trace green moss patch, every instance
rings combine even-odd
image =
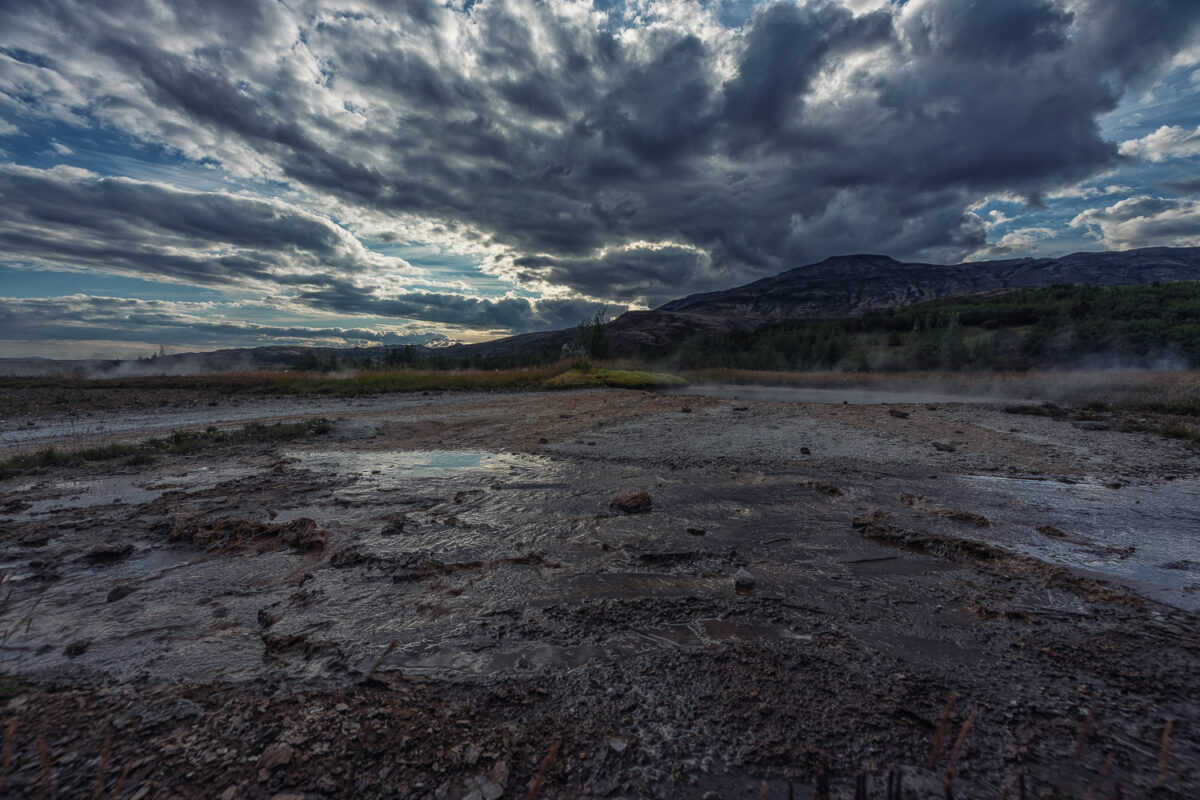
[[[674,375],[637,370],[597,369],[571,369],[542,383],[542,387],[548,389],[605,388],[645,389],[687,386],[687,380]]]

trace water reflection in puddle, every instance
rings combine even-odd
[[[44,484],[26,484],[16,489],[26,491],[41,491],[53,496],[31,500],[29,505],[18,512],[17,516],[30,516],[64,510],[89,508],[102,505],[121,504],[141,504],[154,501],[168,491],[179,490],[197,491],[211,488],[224,481],[240,479],[256,473],[258,469],[247,467],[233,467],[209,468],[205,467],[191,472],[166,475],[121,475],[109,477],[90,477]]]
[[[405,451],[296,450],[285,453],[287,457],[296,459],[300,467],[315,470],[335,470],[340,474],[356,475],[360,477],[385,476],[389,479],[441,477],[466,472],[492,471],[497,472],[514,468],[543,466],[550,463],[545,459],[534,456],[492,452],[481,450],[427,450]]]
[[[1010,479],[993,476],[963,476],[949,479],[969,493],[971,508],[998,523],[1008,523],[991,529],[997,531],[989,540],[1027,555],[1058,563],[1148,584],[1159,600],[1188,609],[1200,609],[1200,501],[1200,479],[1176,480],[1153,485],[1129,485],[1116,488],[1093,482],[1066,483]],[[1049,535],[1043,531],[1047,525],[1055,530]]]

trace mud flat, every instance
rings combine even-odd
[[[321,415],[335,421],[329,434],[285,443],[226,447],[139,464],[80,464],[37,470],[0,481],[0,621],[5,795],[164,797],[811,797],[822,785],[849,797],[861,779],[872,796],[944,797],[948,775],[955,797],[1016,797],[1020,780],[1031,797],[1193,797],[1200,793],[1200,464],[1191,445],[1098,422],[1009,413],[999,404],[950,398],[810,397],[799,403],[765,392],[670,394],[608,390],[567,393],[470,394],[237,402],[130,413],[95,409],[83,429],[33,412],[4,423],[3,452],[193,426]]]

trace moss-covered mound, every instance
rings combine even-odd
[[[635,389],[662,388],[687,385],[687,381],[680,377],[668,374],[636,370],[626,370],[593,368],[591,369],[571,369],[542,383],[542,387],[548,389],[567,389],[605,387]]]

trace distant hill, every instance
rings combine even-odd
[[[1148,248],[1117,252],[1080,252],[1057,258],[1025,258],[944,265],[902,262],[884,255],[842,255],[727,290],[692,295],[666,303],[655,310],[626,312],[609,325],[609,335],[617,352],[661,352],[694,335],[749,331],[774,321],[849,317],[941,298],[1001,289],[1046,287],[1058,284],[1107,286],[1134,285],[1200,280],[1200,248]],[[573,329],[525,334],[478,344],[445,348],[445,354],[454,357],[505,357],[559,349],[573,338]]]
[[[901,262],[885,255],[840,255],[727,290],[690,295],[651,310],[626,312],[606,327],[616,354],[661,354],[696,336],[746,333],[779,321],[847,318],[938,299],[998,290],[1069,285],[1120,286],[1200,280],[1200,247],[1184,248],[1157,247],[1115,252],[1079,252],[1057,258],[1024,258],[945,265]],[[418,347],[316,348],[281,346],[182,354],[134,361],[57,361],[45,359],[0,359],[0,374],[54,376],[76,374],[99,377],[139,374],[171,374],[300,365],[315,368],[352,365],[356,361],[380,361],[399,352],[444,364],[461,360],[527,361],[554,358],[575,338],[575,328],[521,334],[481,343],[435,348]]]

